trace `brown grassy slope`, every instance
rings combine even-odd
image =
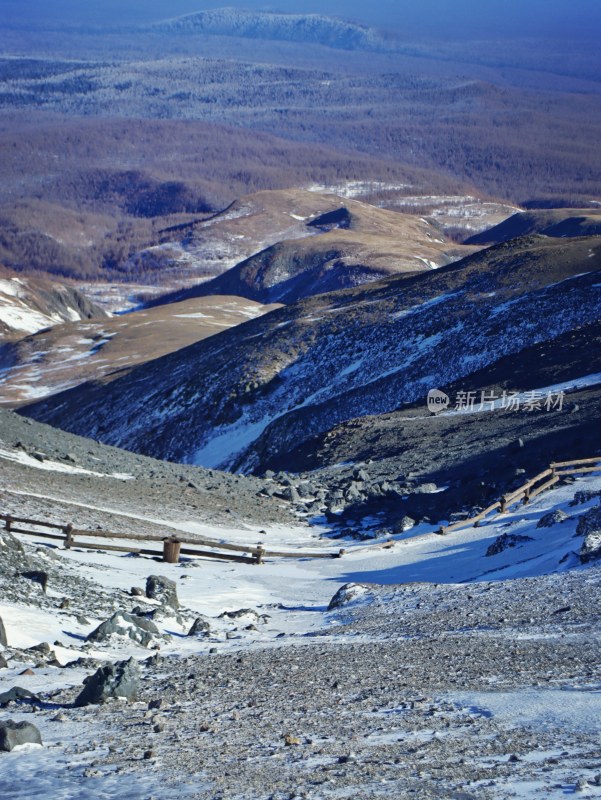
[[[139,279],[143,270],[159,279],[165,265],[127,261],[133,253],[160,240],[163,229],[206,217],[248,192],[316,183],[331,184],[355,179],[396,184],[417,183],[432,190],[455,191],[459,183],[368,156],[351,156],[320,145],[287,142],[268,133],[257,133],[204,122],[179,120],[72,119],[50,114],[6,112],[0,113],[0,162],[3,178],[0,188],[0,254],[5,262],[18,270],[42,269],[69,277],[111,277]]]
[[[12,407],[98,378],[160,357],[268,312],[278,306],[264,306],[236,297],[221,297],[195,299],[114,317],[60,325],[15,342],[0,352],[0,365],[11,366],[11,370],[0,377],[0,404]]]
[[[171,232],[170,238],[182,237],[179,246],[192,257],[200,258],[211,250],[211,242],[227,242],[242,256],[244,251],[252,253],[233,268],[213,280],[155,301],[162,302],[188,297],[215,294],[235,294],[263,302],[293,302],[302,297],[357,285],[398,273],[421,271],[450,262],[470,253],[474,249],[450,244],[436,226],[416,216],[385,210],[354,200],[299,190],[256,193],[244,198],[212,220]]]

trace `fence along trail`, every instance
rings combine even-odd
[[[93,531],[78,529],[71,523],[61,524],[14,516],[10,514],[0,514],[7,532],[62,542],[66,549],[74,548],[131,553],[159,558],[168,563],[178,563],[182,555],[186,556],[249,564],[260,565],[267,559],[302,559],[341,558],[347,552],[343,549],[316,552],[306,551],[271,551],[258,544],[248,545],[232,544],[200,536],[189,537],[178,535],[160,536],[120,533],[97,530]],[[494,512],[501,516],[517,503],[527,504],[536,497],[559,483],[564,477],[601,471],[601,455],[596,457],[551,463],[549,467],[477,514],[431,531],[411,537],[408,541],[415,541],[434,535],[449,535],[458,530],[472,526],[477,526]],[[130,544],[119,545],[102,542],[86,542],[81,539],[103,539],[139,543],[162,543],[162,550],[151,549]],[[394,538],[369,545],[353,548],[352,552],[391,548],[396,544]],[[210,548],[200,551],[198,547]],[[41,528],[46,530],[31,530]]]

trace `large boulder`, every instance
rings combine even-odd
[[[601,533],[601,505],[597,505],[592,508],[581,516],[578,524],[576,533],[580,536],[586,537],[590,534],[595,533]]]
[[[19,745],[28,744],[33,744],[42,745],[42,740],[39,730],[32,724],[28,722],[16,722],[12,720],[7,720],[0,723],[0,751],[10,752]]]
[[[0,534],[0,572],[12,576],[16,572],[20,572],[28,563],[23,546],[19,540],[13,535],[3,530]]]
[[[209,636],[211,632],[211,628],[210,624],[206,618],[202,617],[197,617],[194,622],[188,633],[188,636],[193,637],[205,637]]]
[[[76,699],[74,705],[80,707],[92,704],[101,704],[112,698],[123,698],[130,702],[136,701],[139,685],[140,667],[133,657],[128,660],[106,665],[98,669],[96,673],[84,679],[84,688]]]
[[[0,694],[0,707],[3,707],[7,705],[11,702],[25,701],[28,702],[39,702],[39,697],[27,689],[16,686]]]
[[[569,518],[567,514],[559,508],[542,516],[538,522],[536,527],[539,529],[542,528],[550,528],[555,526],[555,525],[563,522]]]
[[[328,607],[328,611],[336,610],[356,603],[364,599],[368,594],[368,588],[360,584],[349,583],[342,586],[335,594],[332,598]]]
[[[107,620],[101,624],[87,636],[87,641],[96,642],[105,642],[113,636],[120,636],[127,637],[136,643],[144,647],[148,647],[152,643],[155,636],[159,635],[159,630],[153,622],[143,617],[128,613],[124,611],[117,611]]]
[[[146,596],[150,599],[159,601],[162,605],[169,606],[176,610],[179,608],[176,583],[172,580],[162,576],[151,575],[147,578],[146,585]]]

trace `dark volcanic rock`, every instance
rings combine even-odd
[[[211,633],[211,628],[209,622],[205,618],[201,617],[197,617],[192,626],[187,636],[207,636]]]
[[[140,676],[140,668],[135,659],[131,658],[127,661],[123,661],[101,667],[92,676],[88,676],[84,681],[84,688],[73,704],[77,707],[103,703],[110,698],[124,698],[131,702],[136,700]]]
[[[12,751],[16,746],[28,743],[32,743],[42,745],[42,739],[39,731],[33,724],[26,722],[16,722],[12,720],[8,720],[0,723],[0,750],[8,752]]]
[[[146,596],[150,599],[157,600],[163,604],[171,607],[176,610],[180,607],[177,595],[177,590],[175,582],[163,576],[158,576],[152,575],[147,578],[146,587]]]
[[[577,530],[577,535],[587,536],[593,533],[597,533],[601,534],[601,505],[592,508],[581,517],[578,523]]]
[[[601,558],[601,530],[589,533],[585,538],[579,552],[580,559],[583,564]]]
[[[363,598],[367,592],[367,588],[359,584],[348,583],[342,586],[331,599],[328,607],[328,611],[339,609],[356,601]]]
[[[0,706],[4,707],[11,702],[17,702],[22,700],[28,702],[39,702],[39,697],[27,689],[16,686],[0,694]]]
[[[560,509],[557,509],[544,515],[543,515],[537,524],[536,528],[549,528],[568,519],[568,515]]]
[[[499,554],[507,549],[515,547],[533,540],[530,536],[506,533],[498,536],[494,543],[489,546],[486,552],[487,557],[493,556]]]

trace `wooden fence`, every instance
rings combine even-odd
[[[236,545],[208,538],[173,535],[165,537],[77,529],[71,524],[62,525],[39,520],[16,517],[9,514],[0,514],[7,531],[62,542],[66,549],[75,548],[130,553],[157,557],[168,563],[178,563],[182,555],[187,556],[250,564],[262,564],[266,558],[324,559],[340,558],[345,554],[345,550],[313,552],[271,551],[260,545]],[[566,476],[591,473],[601,471],[601,456],[590,458],[551,463],[548,468],[486,508],[476,515],[404,541],[412,541],[435,534],[446,535],[465,527],[477,526],[494,512],[501,516],[518,503],[527,504],[538,495],[550,489]],[[353,548],[353,552],[391,548],[396,544],[394,538],[361,547]],[[131,542],[162,544],[162,550],[133,546]],[[127,541],[126,545],[108,544],[102,541],[90,542],[84,539]],[[32,528],[42,528],[47,530],[32,530]]]
[[[439,529],[438,533],[442,535],[448,534],[460,528],[479,525],[482,521],[495,511],[500,515],[505,514],[510,507],[520,503],[526,505],[537,496],[553,487],[565,476],[601,471],[601,456],[596,457],[551,463],[548,468],[526,482],[519,488],[503,496],[501,500],[489,506],[475,516],[461,520]]]
[[[6,531],[62,542],[66,549],[75,548],[129,553],[157,557],[168,563],[178,563],[181,555],[249,564],[262,564],[266,558],[306,558],[310,559],[343,557],[345,550],[318,552],[269,551],[261,545],[237,545],[206,538],[171,535],[167,537],[77,529],[71,524],[62,525],[43,521],[0,514],[0,520],[4,521]],[[162,544],[162,549],[151,549],[142,546],[138,547],[130,542],[153,543]],[[128,544],[109,544],[103,541],[88,542],[84,539],[128,541]],[[31,528],[43,528],[53,532],[35,530]]]

